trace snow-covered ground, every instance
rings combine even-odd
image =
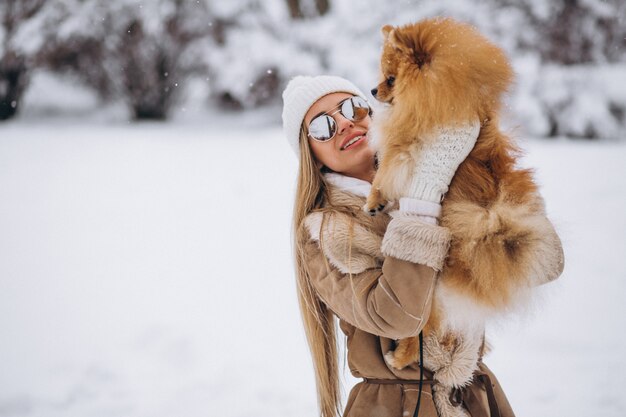
[[[296,162],[277,125],[243,123],[235,116],[189,123],[144,123],[22,120],[0,125],[0,416],[126,417],[197,416],[243,417],[316,416],[313,375],[298,312],[291,258],[290,221]],[[626,216],[626,144],[533,140],[522,143],[528,154],[523,164],[536,167],[548,210],[564,242],[567,266],[561,279],[543,288],[544,301],[531,318],[502,325],[490,331],[494,349],[486,361],[496,372],[519,416],[617,417],[626,415],[626,399],[621,392],[626,383]],[[346,391],[355,380],[346,375]]]

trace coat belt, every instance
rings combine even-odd
[[[393,379],[379,379],[365,378],[364,376],[363,380],[365,383],[380,384],[418,384],[421,382],[418,380]],[[435,381],[427,379],[423,379],[422,383],[431,385],[435,383]]]
[[[480,371],[475,371],[472,384],[467,387],[461,388],[453,388],[449,398],[452,405],[457,406],[464,404],[472,417],[501,417],[495,394],[491,380],[487,373]],[[364,383],[377,384],[419,384],[420,380],[386,379],[381,379],[363,378]],[[489,415],[485,412],[475,390],[478,389],[477,382],[479,382],[484,386],[487,396],[489,408]],[[433,385],[436,381],[429,379],[424,379],[422,384]]]

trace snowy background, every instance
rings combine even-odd
[[[449,14],[476,24],[509,52],[519,79],[508,101],[506,125],[527,153],[521,164],[535,168],[550,215],[564,242],[567,266],[561,279],[542,288],[542,299],[531,317],[508,321],[488,330],[495,349],[485,360],[499,378],[519,416],[625,416],[626,402],[621,389],[626,383],[626,263],[626,175],[624,5],[620,2],[585,0],[567,2],[445,1],[338,2],[298,2],[302,19],[283,1],[133,1],[9,0],[0,3],[0,114],[12,114],[0,123],[0,417],[171,416],[316,416],[313,373],[297,307],[291,254],[290,221],[297,163],[281,134],[279,93],[289,77],[298,73],[332,73],[347,76],[368,92],[375,81],[382,23],[407,23],[425,16]],[[556,23],[571,22],[564,33],[553,33]],[[345,392],[355,382],[345,367]],[[9,26],[7,16],[24,16]]]

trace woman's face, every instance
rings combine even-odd
[[[371,119],[368,115],[362,120],[354,122],[346,118],[337,110],[340,103],[354,95],[347,93],[331,93],[321,98],[313,104],[305,115],[304,122],[308,128],[310,121],[322,113],[331,114],[337,126],[335,136],[325,142],[319,142],[309,137],[308,141],[315,159],[320,163],[336,172],[355,177],[361,177],[363,172],[369,172],[373,169],[375,152],[368,146],[369,139],[367,135]],[[359,136],[363,137],[352,144],[348,145],[351,140]]]

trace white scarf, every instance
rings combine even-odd
[[[383,212],[398,209],[401,211],[411,213],[418,215],[419,219],[429,224],[437,225],[441,212],[441,205],[437,203],[411,198],[400,198],[399,204],[393,203],[387,204]],[[362,197],[367,198],[371,190],[372,184],[366,181],[356,178],[332,172],[330,173],[325,173],[324,176],[327,182],[340,189]]]
[[[356,178],[337,173],[331,172],[329,173],[325,173],[324,176],[327,182],[336,187],[342,190],[344,190],[361,197],[367,197],[370,193],[371,189],[371,185],[369,182]]]

